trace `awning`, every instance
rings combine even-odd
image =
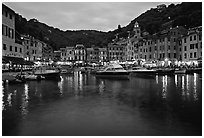
[[[2,62],[5,63],[9,63],[21,65],[34,65],[34,62],[28,61],[26,61],[22,58],[17,57],[13,57],[3,56],[2,58]]]
[[[24,64],[24,59],[22,58],[17,57],[13,57],[3,56],[2,59],[3,63],[10,63],[11,62],[13,64],[20,64],[20,65]]]

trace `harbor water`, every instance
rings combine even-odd
[[[90,136],[130,136],[178,136],[182,135],[185,136],[202,135],[202,80],[201,75],[197,74],[188,75],[156,76],[152,78],[136,77],[130,77],[129,80],[111,79],[103,79],[97,78],[93,75],[89,74],[82,74],[78,71],[71,75],[62,75],[60,81],[54,80],[31,81],[21,84],[2,84],[2,129],[3,135],[30,136]]]

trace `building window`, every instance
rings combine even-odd
[[[5,11],[5,16],[8,17],[8,13],[9,12]]]
[[[22,53],[22,48],[20,48],[20,53]]]
[[[194,40],[196,40],[196,35],[194,35]]]
[[[170,53],[168,53],[168,57],[171,58]]]
[[[196,58],[197,54],[196,56],[196,52],[194,52],[194,58]]]
[[[182,51],[181,47],[180,50],[181,51]]]
[[[195,46],[195,48],[199,49],[198,48],[198,43],[196,43]]]
[[[176,53],[174,53],[174,58],[176,58]]]
[[[201,35],[199,35],[199,40],[201,40]]]
[[[9,39],[11,36],[11,32],[9,26],[8,28],[8,35]]]
[[[190,44],[190,49],[194,49],[194,44]]]
[[[185,52],[184,56],[185,60],[187,58],[187,54]]]
[[[187,49],[187,46],[184,46],[184,51],[188,50]]]
[[[10,46],[10,51],[12,51],[12,46]]]
[[[17,52],[17,47],[15,47],[15,52]]]
[[[9,18],[12,19],[12,15],[10,14],[9,13]]]
[[[184,38],[184,43],[186,43],[186,38]]]
[[[6,50],[7,49],[6,44],[3,44],[3,50]]]
[[[176,50],[176,46],[174,46],[174,50]]]
[[[190,41],[192,41],[192,36],[190,36]]]
[[[190,57],[191,59],[193,54],[191,53],[190,53]]]

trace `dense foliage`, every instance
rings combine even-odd
[[[127,37],[129,30],[133,34],[132,30],[136,20],[140,25],[142,30],[150,33],[151,34],[157,33],[166,27],[165,24],[173,27],[178,26],[184,26],[185,28],[189,28],[203,25],[202,24],[202,2],[185,2],[177,5],[171,4],[166,8],[162,10],[158,10],[157,8],[151,9],[142,14],[130,22],[131,23],[124,27],[121,27],[119,24],[116,30],[107,32],[104,32],[92,30],[67,31],[63,31],[57,28],[51,27],[45,24],[40,22],[36,19],[32,19],[28,21],[20,15],[16,14],[16,31],[20,34],[28,34],[42,41],[46,42],[52,46],[56,50],[60,48],[60,47],[73,46],[77,44],[84,44],[87,48],[93,45],[102,47],[107,46],[108,42],[112,40],[116,34],[119,34],[119,37]]]

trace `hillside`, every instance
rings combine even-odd
[[[198,26],[202,26],[202,3],[200,2],[183,2],[183,3],[175,5],[173,4],[170,5],[166,8],[161,11],[155,8],[147,11],[139,16],[133,20],[126,26],[121,29],[121,31],[118,31],[118,29],[114,30],[113,33],[119,33],[119,36],[122,37],[127,37],[127,31],[132,31],[134,25],[136,21],[140,24],[141,28],[142,31],[146,31],[150,33],[151,34],[157,33],[158,32],[165,28],[164,24],[167,23],[173,27],[179,26],[183,26],[188,29],[189,28],[195,27]]]
[[[89,47],[93,45],[102,47],[106,46],[114,38],[115,34],[119,34],[119,37],[127,37],[127,31],[129,31],[133,34],[132,30],[136,20],[140,25],[142,30],[150,33],[151,34],[157,33],[166,27],[165,25],[174,27],[177,26],[184,26],[185,28],[189,28],[203,25],[202,24],[202,2],[185,2],[177,5],[172,4],[165,8],[166,9],[159,10],[156,8],[148,10],[130,22],[127,26],[123,27],[118,26],[118,29],[111,31],[107,32],[103,32],[94,30],[86,30],[72,31],[66,30],[68,31],[63,31],[57,28],[52,27],[40,22],[36,19],[32,19],[28,21],[19,14],[16,15],[16,31],[22,34],[28,34],[42,41],[46,42],[52,46],[56,50],[62,47],[73,46],[80,43],[86,45],[84,46]]]

